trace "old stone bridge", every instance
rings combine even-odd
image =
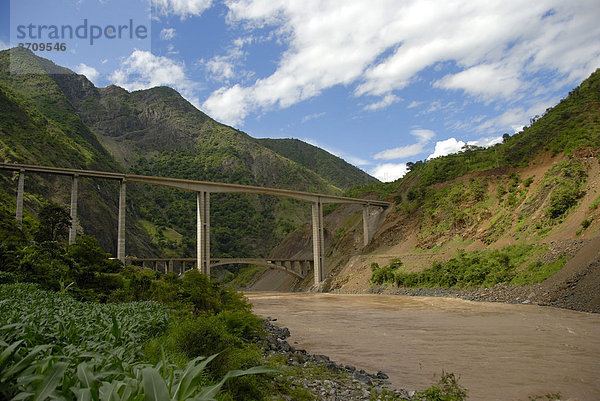
[[[369,209],[373,207],[386,209],[391,204],[387,202],[352,198],[282,189],[162,177],[149,176],[120,173],[73,169],[34,165],[0,163],[0,169],[10,170],[18,172],[16,212],[16,220],[21,223],[23,215],[24,179],[27,173],[55,174],[72,177],[70,214],[72,221],[69,237],[69,243],[73,243],[76,237],[78,193],[78,182],[81,177],[118,180],[120,184],[117,232],[117,256],[123,263],[137,261],[143,263],[143,259],[126,258],[125,247],[125,226],[126,184],[130,182],[174,188],[197,192],[197,254],[195,259],[148,259],[148,264],[152,261],[167,263],[167,269],[170,260],[172,269],[175,262],[183,263],[184,270],[186,262],[191,263],[204,274],[210,276],[211,266],[235,263],[243,263],[261,265],[281,270],[301,278],[307,275],[311,267],[314,274],[314,284],[318,286],[323,279],[323,271],[325,259],[323,217],[323,205],[329,203],[359,204],[363,206],[363,229],[365,246],[370,241],[372,234],[369,230]],[[243,193],[264,194],[310,202],[312,207],[313,260],[278,259],[260,259],[256,258],[240,259],[210,259],[210,193]]]

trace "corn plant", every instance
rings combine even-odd
[[[168,322],[168,316],[163,306],[153,302],[140,302],[109,305],[78,302],[65,294],[42,291],[33,284],[21,284],[0,285],[0,399],[35,400],[58,399],[88,401],[122,401],[126,400],[153,401],[213,400],[227,379],[243,375],[273,372],[272,368],[258,367],[227,372],[217,384],[210,383],[204,368],[218,355],[194,358],[183,370],[170,363],[164,355],[161,361],[155,366],[142,362],[141,347],[145,341],[164,331]]]

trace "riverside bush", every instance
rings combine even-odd
[[[401,268],[402,264],[398,259],[393,259],[388,266],[373,269],[371,280],[374,284],[392,283],[398,286],[410,288],[421,287],[466,288],[479,286],[490,287],[500,283],[509,283],[523,285],[541,282],[555,273],[564,266],[566,259],[562,258],[545,264],[539,261],[530,262],[531,258],[545,250],[543,246],[525,245],[511,245],[498,250],[490,250],[470,252],[459,251],[457,255],[446,262],[435,262],[432,267],[420,272],[406,272]]]
[[[437,385],[433,385],[429,388],[421,392],[417,392],[415,395],[415,399],[421,401],[462,401],[467,400],[468,391],[458,383],[458,380],[453,373],[448,373],[442,372],[442,375]]]
[[[397,269],[403,265],[399,257],[391,260],[389,265],[380,268],[377,263],[372,263],[371,267],[372,273],[371,282],[374,284],[378,284],[380,285],[386,283],[393,282]]]

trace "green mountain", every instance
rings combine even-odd
[[[369,175],[360,169],[353,166],[342,159],[322,149],[297,139],[278,139],[262,138],[257,140],[260,144],[293,161],[315,172],[333,184],[340,188],[348,188],[361,183],[365,184],[379,181],[377,179]]]
[[[9,75],[10,61],[8,51],[0,52],[0,159],[4,162],[51,165],[64,167],[113,171],[123,171],[77,115],[56,83],[45,71],[64,72],[61,68],[46,60],[35,57],[13,59],[13,62],[22,62],[21,68],[27,67],[28,74]],[[116,248],[116,206],[118,202],[118,185],[113,182],[84,179],[80,184],[80,192],[87,194],[79,198],[79,230],[96,236],[105,249],[114,253]],[[26,192],[25,201],[26,212],[24,222],[26,229],[34,229],[36,224],[35,213],[44,201],[49,200],[65,205],[70,203],[70,181],[62,177],[39,174],[26,175],[25,188]],[[132,252],[144,254],[152,253],[150,239],[130,216],[127,226],[130,236],[128,247]],[[0,189],[3,209],[8,215],[13,214],[16,195],[16,177],[2,170],[1,175],[3,183]],[[98,227],[98,221],[106,222],[102,228]]]
[[[360,212],[349,209],[340,208],[326,218],[331,244],[325,270],[329,277],[325,288],[346,291],[368,291],[373,284],[409,288],[421,287],[419,294],[439,294],[442,289],[469,289],[473,287],[492,287],[482,299],[527,299],[531,301],[593,311],[599,311],[597,291],[600,275],[597,249],[600,242],[600,162],[600,68],[556,105],[531,119],[531,125],[514,135],[504,134],[504,142],[488,148],[466,147],[459,153],[409,164],[411,171],[396,182],[361,185],[346,191],[349,196],[373,196],[394,202],[369,245],[363,248],[355,247],[362,234]],[[294,241],[282,241],[281,253],[300,254],[309,251],[308,246],[298,247],[311,234],[306,232]],[[310,286],[310,277],[301,285]],[[437,289],[427,293],[429,286]]]
[[[332,180],[273,150],[242,132],[217,122],[195,108],[175,91],[166,87],[130,92],[115,86],[97,88],[83,76],[58,66],[26,50],[17,48],[0,53],[0,90],[2,94],[2,109],[11,111],[2,115],[0,154],[5,161],[9,161],[138,173],[143,174],[286,188],[333,194],[341,194],[340,183],[348,186],[348,181]],[[251,256],[266,255],[281,238],[307,219],[311,209],[301,203],[264,196],[214,194],[211,200],[212,240],[213,253],[217,256]],[[133,216],[129,221],[146,233],[134,236],[142,244],[158,246],[158,253],[176,256],[193,256],[195,247],[195,194],[162,188],[131,184],[128,188],[128,208]],[[107,187],[107,195],[94,207],[106,209],[112,218],[92,217],[82,231],[96,235],[107,228],[98,221],[114,221],[116,190],[109,189],[111,184],[102,183],[99,188]],[[49,182],[54,179],[39,178],[39,187],[26,186],[33,196],[51,194]],[[100,241],[103,246],[114,251],[114,238],[112,233]],[[30,74],[9,75],[11,61]],[[348,176],[357,177],[355,169],[347,164]],[[57,201],[68,204],[67,191]],[[342,176],[345,170],[339,165],[336,174]],[[127,247],[134,252],[144,252],[141,245],[138,249]],[[90,182],[90,189],[100,184]],[[40,147],[38,141],[43,141],[46,146]],[[36,210],[32,202],[28,209]],[[356,183],[366,180],[364,175]]]

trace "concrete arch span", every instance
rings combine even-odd
[[[242,264],[255,265],[270,268],[284,272],[293,276],[301,280],[305,278],[305,275],[302,274],[302,267],[300,272],[294,271],[291,267],[287,267],[284,263],[278,265],[276,262],[266,259],[219,259],[211,262],[211,267],[221,266],[229,264]],[[291,261],[285,261],[288,262],[293,262]],[[305,262],[310,262],[308,261],[302,261]]]

